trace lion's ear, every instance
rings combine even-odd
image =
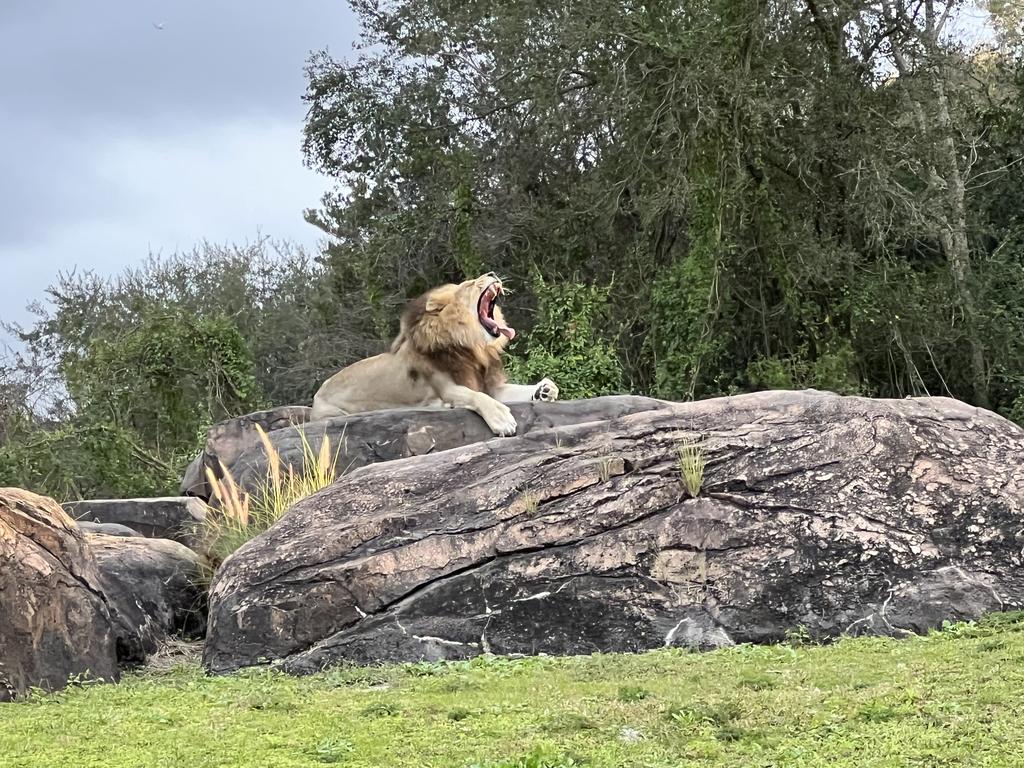
[[[425,308],[427,312],[436,313],[444,309],[448,302],[443,299],[440,299],[432,296],[427,299]]]

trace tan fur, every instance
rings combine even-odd
[[[492,285],[500,286],[493,275],[485,275],[458,285],[448,284],[437,287],[409,303],[402,317],[399,332],[388,352],[350,365],[326,381],[314,397],[312,418],[317,419],[391,408],[440,406],[468,407],[481,415],[496,435],[514,434],[516,426],[510,411],[501,399],[512,401],[557,399],[557,387],[547,379],[528,387],[507,384],[501,357],[508,343],[506,336],[492,338],[481,323],[477,309],[482,294]],[[495,306],[492,317],[504,326],[500,309]]]

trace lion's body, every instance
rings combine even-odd
[[[326,381],[315,396],[312,418],[317,419],[335,415],[347,415],[361,412],[394,408],[441,406],[441,400],[425,379],[410,376],[408,362],[396,354],[384,353],[357,362],[341,370]]]
[[[402,317],[400,331],[389,352],[356,362],[328,379],[314,397],[312,419],[317,419],[385,409],[419,407],[468,407],[480,414],[496,434],[515,434],[515,421],[505,403],[534,399],[557,400],[557,387],[547,379],[530,386],[511,385],[506,382],[501,356],[514,331],[505,325],[500,311],[494,303],[501,290],[501,283],[487,275],[459,285],[447,285],[436,288],[410,303]]]

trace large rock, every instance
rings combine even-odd
[[[303,438],[317,452],[325,435],[329,439],[332,453],[337,455],[336,468],[338,475],[373,463],[432,453],[492,439],[492,433],[480,417],[467,409],[425,408],[386,410],[289,426],[279,426],[267,435],[284,464],[300,469],[304,456]],[[592,421],[605,421],[627,414],[663,407],[666,402],[643,397],[615,396],[548,404],[523,403],[510,406],[518,422],[518,435],[525,435],[535,431]],[[239,485],[251,491],[257,489],[267,480],[267,455],[251,424],[262,421],[250,415],[218,427],[226,434],[245,434],[244,424],[250,423],[250,433],[245,442],[231,443],[229,452],[212,457],[209,441],[204,461],[216,463],[215,459],[220,459]]]
[[[193,547],[198,541],[197,528],[205,518],[206,508],[201,500],[193,497],[158,497],[131,499],[101,499],[66,502],[63,508],[73,517],[80,522],[120,525],[138,532],[147,537],[171,539]]]
[[[168,539],[130,538],[96,533],[88,535],[87,539],[98,563],[103,592],[119,624],[117,636],[120,661],[130,663],[141,663],[164,644],[169,637],[182,635],[193,637],[200,635],[205,625],[205,599],[201,585],[198,555],[180,543]]]
[[[812,392],[768,392],[665,407],[609,420],[503,439],[361,469],[295,506],[277,525],[230,556],[212,587],[205,665],[216,673],[273,660],[291,672],[307,673],[334,662],[460,658],[481,654],[570,654],[640,650],[675,645],[705,648],[745,641],[774,641],[801,625],[818,639],[845,633],[901,634],[1020,605],[1024,599],[1024,430],[991,413],[948,399],[871,400]],[[683,438],[702,437],[708,463],[699,497],[689,498],[678,469],[677,447]]]
[[[212,494],[204,471],[209,468],[220,476],[219,461],[231,469],[242,454],[260,447],[260,442],[256,429],[258,424],[267,434],[308,421],[312,409],[307,406],[283,406],[276,408],[252,413],[216,424],[208,430],[203,452],[192,461],[186,470],[181,485],[181,494],[189,496],[195,496],[209,500]]]
[[[50,691],[64,686],[70,677],[82,675],[109,680],[118,679],[115,624],[101,591],[101,579],[97,564],[80,531],[55,501],[18,489],[0,487],[0,701],[35,685]]]

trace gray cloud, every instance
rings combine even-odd
[[[148,123],[154,120],[181,121],[301,110],[302,64],[311,50],[339,43],[346,50],[354,32],[351,15],[344,0],[308,0],[301,2],[198,0],[43,0],[22,4],[2,21],[9,44],[0,49],[0,66],[6,72],[24,73],[5,84],[5,97],[36,108],[53,119],[74,128],[84,121]]]
[[[327,47],[341,56],[349,52],[356,26],[344,0],[304,0],[300,2],[185,0],[41,0],[0,6],[0,71],[5,72],[0,142],[0,263],[6,278],[0,282],[0,319],[23,320],[25,303],[38,298],[60,270],[85,267],[108,273],[144,259],[148,252],[186,250],[201,240],[245,242],[263,233],[311,245],[319,233],[302,220],[302,208],[314,206],[329,182],[302,167],[300,150],[304,87],[303,66],[310,51]]]

